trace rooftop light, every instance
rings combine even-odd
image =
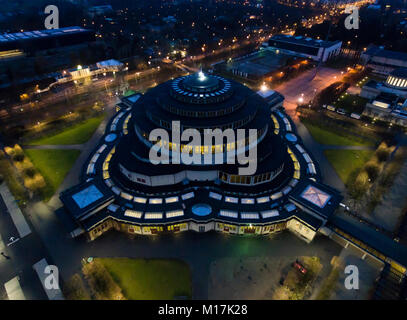
[[[268,90],[268,86],[264,83],[263,83],[260,88],[260,90],[264,92]]]
[[[204,71],[199,71],[198,74],[198,79],[199,81],[203,81],[206,80],[206,77],[204,73],[202,72]]]

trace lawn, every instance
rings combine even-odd
[[[361,168],[373,155],[374,151],[370,150],[325,150],[324,153],[327,158],[343,182],[346,183],[351,173]]]
[[[29,142],[30,145],[61,145],[78,144],[82,144],[88,141],[91,137],[100,124],[104,118],[104,116],[98,116],[100,117],[91,118],[79,124],[77,124],[59,133],[49,136],[34,140]]]
[[[56,191],[59,186],[62,182],[81,152],[78,150],[58,150],[52,149],[48,150],[26,149],[25,151],[26,155],[30,158],[35,167],[40,171],[47,183],[47,187],[44,193],[44,198],[47,199],[51,197]]]
[[[192,296],[191,279],[191,275],[190,270],[187,264],[181,261],[174,260],[154,259],[140,259],[118,258],[98,258],[111,274],[114,280],[118,283],[127,299],[134,300],[157,300],[172,299],[177,296],[185,296],[189,298]]]
[[[309,131],[312,136],[318,143],[328,145],[335,145],[369,146],[374,144],[370,142],[359,137],[355,137],[340,135],[334,132],[324,128],[311,124],[307,122],[303,122]]]
[[[366,104],[366,103],[370,100],[356,95],[344,94],[334,103],[334,107],[344,109],[346,112],[351,113],[356,113],[361,114]]]

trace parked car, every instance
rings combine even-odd
[[[299,271],[300,273],[305,274],[307,273],[307,269],[297,260],[297,261],[293,263],[293,267]]]
[[[355,119],[359,119],[358,120],[362,117],[360,115],[356,113],[353,113],[349,116]]]
[[[343,115],[347,114],[346,113],[344,109],[343,109],[340,108],[336,110],[337,113]]]

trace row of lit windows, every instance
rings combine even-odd
[[[168,226],[167,229],[170,231],[174,231],[174,230],[176,231],[178,227],[181,230],[183,230],[187,228],[187,224],[185,223],[181,223],[183,224],[177,224]]]
[[[225,149],[228,151],[235,150],[235,146],[239,147],[248,146],[251,138],[246,137],[244,141],[238,141],[234,143],[223,144],[219,145],[203,146],[195,146],[195,152],[203,154],[208,153],[210,148],[212,154],[215,153],[222,153]],[[166,148],[168,144],[169,145],[168,149],[171,150],[178,151],[178,144],[162,140],[164,142],[158,141],[158,143],[161,147],[163,144]],[[182,153],[185,148],[185,152],[192,153],[193,146],[182,144],[180,144],[181,151]],[[258,142],[260,141],[259,138],[262,137],[267,127],[258,130]],[[148,139],[148,133],[144,132],[140,134],[143,138]],[[140,133],[136,125],[136,132]],[[167,128],[170,129],[172,128]]]
[[[218,153],[222,153],[226,149],[227,151],[231,151],[235,150],[236,144],[238,148],[243,147],[249,145],[249,138],[247,138],[243,141],[239,141],[235,143],[222,144],[218,145],[204,146],[206,145],[194,146],[174,143],[163,140],[158,141],[157,144],[161,147],[163,146],[169,150],[174,151],[179,151],[179,145],[182,153],[188,153],[192,154],[193,150],[196,153],[206,154],[213,153],[211,154]],[[211,152],[208,151],[211,150]]]
[[[390,76],[389,77],[387,81],[388,84],[393,86],[400,87],[407,87],[407,79],[397,78]]]
[[[256,184],[269,181],[273,178],[271,172],[265,173],[258,175],[254,176],[250,176],[230,175],[228,174],[223,172],[219,172],[219,179],[225,182],[232,184],[245,184],[249,185],[252,184]]]
[[[217,127],[222,130],[239,128],[248,123],[253,119],[256,114],[255,113],[243,119],[241,119],[232,123],[227,124],[222,126]],[[171,122],[163,120],[149,114],[147,114],[148,118],[155,124],[167,129],[171,129],[173,127],[172,126]],[[181,130],[191,129],[189,128],[195,129],[203,133],[205,129],[212,129],[210,128],[197,128],[185,126],[182,126]]]
[[[172,95],[178,100],[184,102],[197,104],[201,104],[218,103],[222,102],[231,96],[231,92],[228,94],[224,94],[217,96],[213,97],[197,98],[182,95],[173,93]]]

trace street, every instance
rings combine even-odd
[[[333,83],[341,80],[344,74],[341,70],[324,67],[320,67],[315,77],[314,77],[316,69],[314,68],[308,71],[307,71],[295,78],[282,84],[274,89],[285,96],[284,106],[287,113],[295,122],[298,122],[296,112],[296,108],[299,103],[306,103],[314,98],[317,93]]]
[[[18,277],[22,290],[26,299],[45,299],[47,298],[37,274],[33,269],[33,265],[46,256],[48,261],[53,261],[48,255],[47,251],[35,231],[24,237],[20,238],[17,230],[6,207],[2,197],[0,195],[0,249],[2,253],[0,257],[0,281],[2,285],[0,287],[0,295],[1,299],[8,299],[4,284],[15,277]],[[14,237],[14,241],[10,238]]]

